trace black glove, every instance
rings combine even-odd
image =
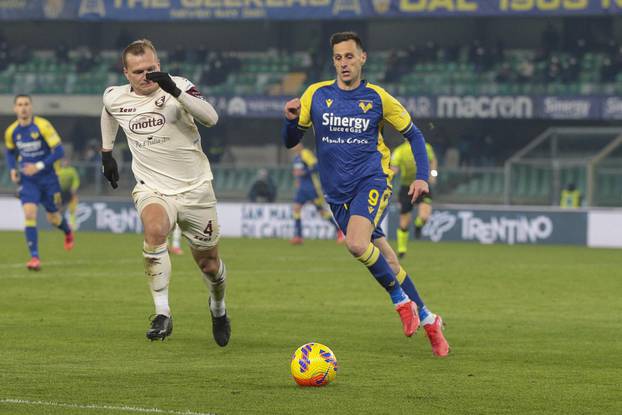
[[[161,89],[177,98],[181,95],[181,90],[177,86],[168,73],[164,72],[148,72],[146,75],[146,79],[150,81],[157,82]]]
[[[115,160],[112,156],[112,152],[108,151],[108,152],[101,152],[102,160],[102,173],[110,183],[113,189],[116,189],[118,186],[119,174],[117,164]]]

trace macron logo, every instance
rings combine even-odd
[[[330,131],[335,132],[340,132],[361,133],[367,131],[370,124],[370,119],[355,117],[343,117],[337,116],[332,113],[324,113],[322,116],[322,126],[328,126]]]

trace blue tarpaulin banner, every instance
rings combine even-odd
[[[622,0],[0,0],[0,20],[100,20],[123,21],[149,21],[255,19],[284,20],[322,19],[442,17],[463,16],[535,16],[600,15],[613,15],[622,13]]]

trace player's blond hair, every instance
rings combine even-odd
[[[126,58],[128,54],[136,56],[143,55],[147,49],[151,50],[154,54],[157,60],[157,52],[153,43],[150,40],[142,38],[144,39],[139,39],[129,44],[123,51],[122,55],[122,59],[123,67],[127,69],[127,63]]]

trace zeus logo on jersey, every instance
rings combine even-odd
[[[158,131],[164,126],[166,121],[165,117],[161,114],[153,112],[146,113],[140,114],[130,120],[129,125],[130,130],[134,133],[139,134],[152,134]]]
[[[370,120],[368,119],[356,117],[344,117],[336,116],[332,113],[324,113],[322,116],[322,125],[329,127],[329,131],[340,132],[361,133],[367,130],[370,124]]]

